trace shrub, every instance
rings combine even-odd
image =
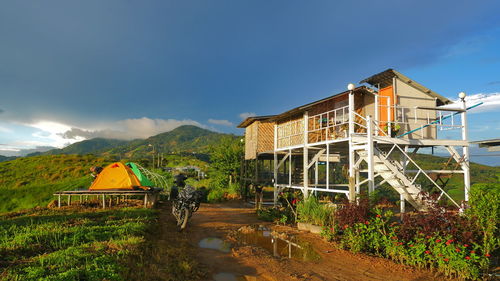
[[[336,224],[341,227],[348,226],[353,226],[357,223],[361,223],[368,220],[370,211],[368,198],[359,198],[357,204],[349,202],[347,199],[344,199],[342,206],[334,215]]]
[[[305,222],[323,226],[328,225],[332,225],[333,209],[325,205],[320,203],[317,198],[313,196],[309,196],[308,198],[298,203],[297,207],[298,221]]]
[[[468,209],[468,213],[474,223],[482,233],[482,243],[485,254],[489,254],[499,247],[500,243],[499,221],[500,205],[500,184],[484,184],[482,185],[476,185],[472,188],[469,202],[471,207]]]
[[[210,189],[207,196],[207,201],[210,203],[220,202],[224,200],[225,198],[225,194],[226,192],[224,190],[216,188],[212,188],[214,189]]]

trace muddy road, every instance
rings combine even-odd
[[[164,247],[168,243],[179,243],[183,248],[183,255],[190,255],[196,266],[202,272],[198,276],[203,280],[444,280],[443,276],[438,276],[431,272],[418,270],[413,268],[397,264],[385,259],[358,254],[352,254],[346,251],[335,249],[334,245],[325,241],[316,235],[299,231],[295,228],[283,226],[278,226],[258,220],[253,209],[238,202],[231,202],[222,204],[203,204],[199,211],[194,214],[186,230],[180,233],[173,230],[175,226],[168,206],[162,206],[160,218],[162,231],[159,248]],[[259,237],[240,235],[247,229],[253,230],[248,226],[260,226]],[[304,249],[304,243],[308,244],[307,253],[302,253],[290,259],[288,253],[295,253],[300,249],[295,247],[296,243]],[[288,243],[287,237],[293,237],[295,241],[300,241],[292,244]],[[275,243],[275,238],[282,234],[284,239],[278,239],[281,243]],[[242,239],[250,243],[241,243]],[[162,259],[160,253],[157,259]]]

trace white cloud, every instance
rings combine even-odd
[[[81,138],[88,139],[97,137],[119,139],[129,140],[134,139],[144,139],[157,134],[169,131],[183,125],[192,125],[200,127],[206,127],[198,122],[188,119],[184,120],[168,119],[152,119],[145,117],[141,118],[120,120],[115,122],[110,122],[102,124],[98,128],[94,129],[70,128],[59,135],[66,139],[70,139]]]
[[[253,117],[257,115],[256,114],[252,112],[245,112],[240,114],[239,113],[239,117],[243,120],[249,117]]]
[[[208,119],[208,122],[212,124],[226,126],[233,126],[233,123],[227,120],[210,119]]]
[[[11,129],[4,127],[0,126],[0,132],[3,133],[12,133],[13,131]]]
[[[465,97],[467,107],[475,105],[481,102],[484,103],[470,110],[470,113],[480,113],[485,112],[496,111],[500,110],[500,93],[480,93],[474,94]],[[461,104],[459,99],[455,99],[453,104],[450,104],[442,107],[451,108],[460,108]]]
[[[73,139],[67,139],[63,138],[61,134],[71,129],[71,126],[58,122],[41,120],[34,123],[26,123],[22,125],[34,128],[39,130],[32,133],[33,140],[20,142],[16,142],[14,145],[21,147],[51,146],[61,148],[75,142],[81,141],[85,139],[81,137]]]

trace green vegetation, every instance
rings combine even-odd
[[[210,155],[211,165],[211,169],[209,174],[210,178],[208,198],[209,202],[214,202],[239,195],[239,174],[242,155],[243,157],[243,144],[238,137],[226,136],[220,140],[220,142],[212,146]]]
[[[315,196],[309,196],[307,199],[300,201],[297,205],[296,211],[298,215],[298,220],[301,222],[311,223],[317,225],[323,226],[324,225],[331,225],[332,220],[333,208],[325,204],[321,204]]]
[[[500,254],[500,229],[499,225],[500,199],[500,183],[475,184],[470,193],[470,206],[464,214],[448,211],[437,204],[431,205],[428,213],[407,213],[400,222],[391,209],[394,205],[385,200],[376,202],[374,198],[360,197],[356,204],[345,201],[335,209],[321,203],[313,196],[296,204],[297,198],[288,205],[289,211],[277,208],[257,211],[259,218],[266,221],[289,222],[295,204],[299,221],[323,226],[322,236],[328,240],[333,241],[341,248],[349,250],[355,253],[362,252],[390,259],[408,265],[436,270],[448,276],[464,279],[481,279],[483,273],[487,273],[491,265],[491,261]],[[288,195],[281,195],[288,200]]]
[[[163,153],[167,155],[172,154],[187,156],[189,155],[200,160],[208,160],[208,155],[210,152],[210,147],[219,143],[221,139],[230,135],[218,133],[190,125],[183,125],[171,131],[156,135],[143,140],[133,140],[123,145],[112,148],[104,153],[110,155],[117,155],[121,157],[130,159],[151,158],[154,149],[156,153]]]
[[[88,155],[87,156],[67,155],[58,155],[56,156],[38,156],[18,158],[14,160],[0,163],[0,203],[0,213],[36,207],[37,206],[45,206],[54,199],[53,192],[63,190],[69,190],[84,189],[89,187],[92,179],[89,173],[90,166],[104,166],[109,163],[109,160]]]
[[[128,209],[102,211],[94,209],[83,211],[69,209],[55,211],[47,209],[30,210],[24,213],[0,217],[0,268],[2,280],[126,280],[122,276],[129,270],[123,263],[129,255],[140,252],[141,246],[145,241],[144,237],[157,215],[156,211],[148,209]]]

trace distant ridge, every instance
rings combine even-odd
[[[98,138],[92,138],[94,139],[85,140],[80,142],[74,143],[68,146],[61,149],[54,149],[44,152],[37,152],[29,154],[27,156],[46,155],[72,154],[84,155],[87,154],[98,154],[105,151],[110,149],[116,146],[122,145],[128,142],[128,141],[112,139]]]
[[[238,137],[231,134],[218,133],[192,125],[183,125],[172,130],[144,139],[138,139],[129,141],[113,139],[95,138],[75,143],[61,149],[55,149],[44,152],[38,152],[30,154],[27,156],[46,155],[73,154],[82,155],[88,154],[103,155],[118,155],[129,158],[139,158],[151,154],[154,148],[155,152],[166,153],[182,153],[209,154],[209,150],[210,146],[216,144],[224,137]]]

